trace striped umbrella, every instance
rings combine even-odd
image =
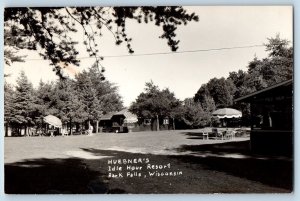
[[[60,119],[57,117],[52,115],[48,115],[43,118],[44,122],[48,123],[49,124],[54,126],[55,127],[61,128],[62,127],[62,123]]]
[[[224,118],[238,118],[242,117],[242,112],[241,112],[238,110],[230,108],[222,108],[217,110],[212,113],[213,116],[216,116],[221,119]]]

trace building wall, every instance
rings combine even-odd
[[[293,109],[291,88],[287,88],[289,89],[272,91],[261,95],[252,99],[251,104],[251,133],[250,137],[251,145],[251,149],[253,153],[261,154],[282,155],[293,155]]]
[[[131,132],[150,131],[156,131],[157,129],[157,121],[156,119],[152,119],[150,124],[145,124],[144,119],[139,119],[139,121],[135,123],[128,124],[124,123],[125,124],[120,125],[120,119],[119,119],[115,117],[110,120],[100,121],[100,127],[102,127],[103,132],[114,132],[117,130],[124,129],[124,132]],[[163,119],[159,119],[160,123],[159,129],[162,130],[171,130],[173,129],[172,124],[172,119],[167,120],[169,121],[168,124],[164,124],[164,120]],[[123,128],[120,127],[122,126]]]

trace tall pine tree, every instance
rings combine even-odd
[[[13,101],[13,108],[12,112],[13,116],[11,120],[13,122],[18,125],[19,131],[19,135],[21,130],[21,129],[25,129],[25,134],[29,133],[28,132],[28,127],[35,125],[34,121],[35,117],[33,113],[34,109],[34,92],[33,88],[32,83],[30,83],[24,71],[21,71],[20,75],[17,80],[17,82],[15,94]]]

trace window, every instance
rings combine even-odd
[[[169,123],[169,119],[164,119],[163,122],[164,125],[168,125]]]
[[[291,103],[287,101],[280,101],[276,102],[270,103],[267,104],[263,102],[261,103],[254,103],[251,105],[252,109],[252,123],[253,129],[274,130],[291,130],[293,126],[292,124],[293,120],[292,112],[293,114]]]

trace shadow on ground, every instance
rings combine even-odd
[[[184,132],[181,134],[184,134],[188,136],[187,140],[188,139],[203,139],[203,132]]]
[[[263,183],[272,186],[287,189],[292,191],[293,187],[293,161],[291,157],[284,156],[262,155],[252,154],[250,150],[250,140],[240,141],[222,142],[213,144],[193,145],[184,145],[175,150],[179,152],[192,152],[189,156],[185,155],[181,156],[174,156],[175,158],[184,162],[190,162],[204,166],[206,169],[220,171],[236,176]]]
[[[81,150],[97,156],[111,156],[111,158],[99,159],[81,159],[77,158],[59,159],[41,159],[29,160],[5,165],[5,192],[10,194],[61,193],[65,194],[70,193],[78,193],[82,194],[91,193],[97,193],[101,194],[106,193],[173,193],[284,193],[291,192],[292,188],[292,160],[285,160],[273,158],[258,159],[253,156],[246,158],[231,158],[211,156],[201,157],[202,151],[218,154],[221,156],[231,153],[247,154],[247,142],[229,142],[227,143],[208,145],[185,145],[176,150],[180,152],[192,151],[194,153],[199,153],[199,156],[187,154],[179,155],[162,155],[142,154],[108,150],[90,149],[82,148]],[[161,171],[153,169],[147,169],[147,162],[134,165],[143,167],[141,171],[129,171],[130,173],[141,172],[142,176],[126,176],[127,171],[125,166],[115,164],[122,167],[123,178],[108,178],[108,160],[113,159],[148,159],[150,164],[159,165],[165,165],[170,163],[171,168],[163,171],[182,171],[184,174],[177,176],[159,176],[149,177],[149,171]]]
[[[81,160],[76,158],[62,159],[45,159],[41,159],[29,160],[5,165],[5,192],[9,194],[58,194],[91,193],[95,190],[100,193],[107,193],[108,191],[107,186],[102,179],[103,174],[101,172],[89,169],[85,163]]]
[[[206,152],[209,153],[221,155],[236,154],[245,155],[249,156],[252,155],[250,151],[250,140],[236,141],[231,141],[221,140],[211,144],[190,145],[183,145],[175,150],[179,152],[184,152],[189,151],[187,152],[204,153]]]

